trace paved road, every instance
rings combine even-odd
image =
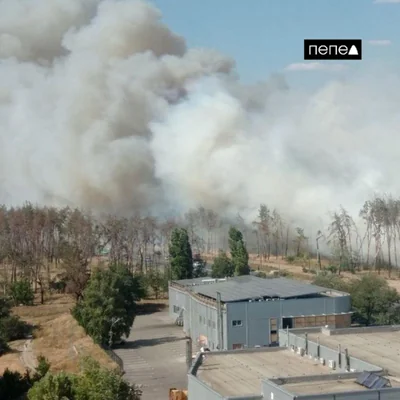
[[[172,387],[186,389],[187,387],[187,373],[185,351],[185,342],[183,333],[181,328],[172,323],[168,315],[167,311],[159,311],[152,314],[137,316],[126,344],[115,351],[122,359],[124,363],[125,377],[129,382],[142,385],[143,395],[143,400],[164,400],[168,398],[169,389]]]

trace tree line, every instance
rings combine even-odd
[[[202,207],[190,210],[182,216],[162,219],[147,215],[134,214],[128,218],[111,215],[95,216],[85,210],[68,208],[40,207],[27,203],[21,207],[0,207],[0,278],[4,294],[11,283],[20,280],[28,280],[43,299],[47,290],[62,291],[73,294],[78,301],[88,280],[93,261],[106,257],[109,263],[126,265],[133,272],[144,274],[154,272],[159,265],[169,264],[169,247],[174,229],[185,228],[194,258],[198,254],[209,254],[218,255],[220,250],[225,251],[230,249],[230,238],[229,227],[233,225],[241,234],[248,251],[261,262],[268,261],[271,257],[291,259],[295,257],[311,257],[321,255],[322,248],[326,257],[340,270],[375,269],[379,271],[384,268],[391,272],[394,267],[398,267],[398,254],[400,235],[400,200],[388,195],[374,197],[365,202],[357,215],[352,217],[342,206],[331,214],[331,221],[322,229],[316,232],[306,232],[304,228],[291,222],[276,209],[271,209],[265,204],[260,205],[256,218],[249,224],[238,214],[235,221],[228,220],[214,211]]]
[[[327,229],[327,243],[331,246],[333,259],[336,260],[339,270],[348,270],[353,271],[363,269],[374,269],[380,273],[381,269],[387,269],[390,276],[394,267],[399,268],[398,252],[400,236],[400,200],[389,195],[380,196],[375,195],[372,199],[365,201],[357,217],[352,216],[342,207],[337,211],[333,213],[331,222]],[[355,223],[356,218],[362,220],[362,225]]]
[[[349,281],[345,280],[337,274],[333,274],[327,271],[323,271],[316,276],[313,283],[320,286],[350,293],[351,297],[353,313],[352,318],[353,322],[362,325],[394,325],[400,323],[400,294],[393,288],[389,287],[388,282],[381,277],[371,274],[364,275],[359,279],[355,278]]]
[[[65,290],[74,294],[79,298],[88,278],[88,274],[94,258],[105,255],[110,263],[127,265],[131,271],[145,273],[157,265],[165,263],[168,253],[172,232],[177,228],[185,228],[193,254],[216,253],[220,249],[227,249],[229,245],[228,229],[230,225],[235,225],[242,233],[247,246],[266,258],[283,253],[287,254],[294,245],[301,252],[305,240],[301,235],[296,240],[296,244],[290,243],[289,237],[298,234],[294,230],[291,234],[276,210],[271,211],[264,205],[260,206],[260,218],[251,225],[246,224],[239,214],[236,221],[228,221],[213,211],[201,207],[195,210],[190,210],[182,217],[163,219],[135,214],[129,217],[118,217],[114,215],[95,216],[83,210],[69,208],[39,207],[28,203],[21,207],[0,207],[0,261],[3,286],[21,279],[27,279],[32,282],[36,293],[49,288],[56,290]],[[53,280],[65,280],[65,286],[57,286]],[[60,276],[55,278],[52,272],[55,268],[61,271]],[[287,239],[285,246],[281,243]]]

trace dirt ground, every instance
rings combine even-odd
[[[315,277],[315,274],[303,271],[303,267],[310,269],[318,270],[318,264],[316,259],[312,259],[307,263],[302,265],[297,263],[289,263],[285,260],[280,258],[272,257],[268,260],[261,260],[255,255],[249,255],[250,260],[249,262],[251,269],[258,270],[265,272],[269,272],[273,270],[284,270],[290,273],[293,278],[309,282],[313,281]],[[400,271],[393,271],[391,277],[389,278],[387,271],[381,271],[380,276],[387,279],[389,286],[400,292]],[[370,272],[367,271],[362,271],[355,274],[347,272],[342,272],[341,276],[346,280],[356,279]],[[204,257],[208,262],[212,261],[215,255],[209,255]],[[322,265],[323,267],[330,264],[327,260],[323,260]],[[374,270],[374,274],[379,275]]]
[[[13,312],[27,322],[36,326],[32,343],[23,340],[10,343],[12,352],[0,357],[0,374],[7,368],[23,373],[39,355],[45,356],[51,364],[51,371],[78,372],[80,359],[85,356],[90,356],[94,358],[106,367],[116,368],[116,365],[108,356],[84,331],[70,314],[70,309],[74,306],[74,301],[70,296],[62,295],[55,295],[44,305],[14,307]]]

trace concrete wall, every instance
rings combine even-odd
[[[243,344],[250,348],[258,345],[267,347],[270,343],[270,318],[278,318],[278,330],[282,317],[288,317],[306,315],[316,315],[340,313],[348,313],[351,309],[350,295],[341,297],[325,297],[301,299],[254,302],[240,302],[227,304],[227,322],[229,329],[227,340],[227,349],[232,349],[232,344]],[[243,322],[241,326],[232,326],[233,320],[239,320]]]
[[[304,333],[305,329],[300,329],[298,330],[294,329],[289,332],[289,341],[288,338],[288,332],[285,330],[280,330],[279,335],[279,343],[280,347],[289,347],[293,345],[296,347],[306,348],[306,338],[298,336],[300,334]],[[344,349],[343,347],[341,354],[342,365],[339,367],[339,353],[337,349],[332,349],[325,346],[319,345],[319,351],[320,357],[325,359],[328,365],[328,360],[332,360],[336,361],[336,370],[339,372],[345,372],[346,363]],[[349,354],[350,362],[350,369],[353,369],[357,371],[373,371],[378,372],[383,371],[381,367],[369,363],[354,357]],[[308,353],[314,357],[317,357],[318,351],[318,343],[308,340]]]
[[[297,396],[296,399],[301,400],[396,400],[400,399],[400,388],[387,388],[387,389],[358,391],[337,393],[335,394],[311,395],[305,395]]]
[[[207,385],[201,381],[196,377],[197,371],[202,362],[202,355],[198,354],[188,372],[188,400],[225,400],[223,396],[213,390]]]
[[[291,400],[295,399],[295,396],[279,386],[272,382],[268,380],[264,380],[262,383],[262,386],[263,400]]]
[[[301,395],[295,396],[286,391],[278,385],[304,382],[312,384],[313,381],[321,381],[321,378],[325,381],[340,380],[344,378],[356,380],[361,373],[352,373],[324,375],[323,377],[320,375],[309,376],[287,377],[278,378],[264,381],[263,383],[265,400],[271,398],[266,396],[267,392],[274,393],[274,400],[290,400],[294,399],[303,400],[356,400],[390,400],[399,399],[400,388],[389,388],[377,390],[364,390],[344,392],[339,393],[306,395]]]
[[[199,380],[193,375],[188,375],[188,400],[224,400],[224,397],[214,391],[208,386],[204,383]]]
[[[357,334],[370,333],[391,332],[400,331],[400,325],[395,325],[391,326],[374,326],[362,327],[340,328],[336,329],[332,328],[324,328],[320,331],[325,335],[329,336],[338,335],[345,335],[350,333]]]

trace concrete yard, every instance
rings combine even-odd
[[[354,378],[347,379],[343,379],[333,380],[307,381],[282,385],[281,387],[290,392],[296,395],[304,395],[323,394],[343,392],[350,391],[363,391],[370,390],[365,387],[356,383]],[[391,387],[399,387],[400,383],[395,381],[391,380]],[[387,377],[389,379],[391,378]]]
[[[223,396],[241,396],[255,394],[259,394],[261,389],[261,381],[265,378],[271,378],[295,376],[316,375],[323,375],[330,374],[334,371],[309,358],[298,355],[286,349],[278,348],[260,351],[254,352],[239,351],[228,354],[211,354],[206,356],[197,372],[197,377]]]
[[[143,395],[142,400],[164,400],[168,398],[170,388],[187,389],[187,373],[185,351],[185,342],[182,327],[177,326],[171,321],[167,311],[159,311],[151,314],[137,316],[126,344],[115,350],[124,362],[125,375],[126,381],[142,385]]]
[[[400,331],[381,331],[383,332],[359,333],[353,333],[328,336],[320,333],[312,333],[308,334],[309,340],[316,342],[318,336],[322,345],[336,349],[340,343],[342,349],[348,348],[349,355],[366,361],[388,370],[390,375],[400,377]]]

